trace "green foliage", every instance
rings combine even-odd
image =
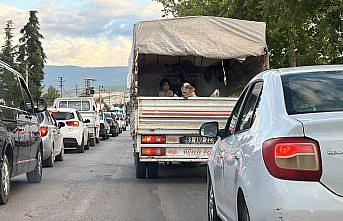
[[[19,48],[17,60],[20,64],[20,69],[21,73],[25,73],[26,66],[28,68],[29,76],[29,88],[34,97],[40,97],[42,90],[41,84],[44,78],[44,74],[43,70],[46,62],[46,55],[44,52],[41,41],[43,37],[40,33],[40,25],[37,16],[37,11],[30,11],[30,15],[28,23],[24,27],[20,32],[23,36],[19,40],[20,43]]]
[[[9,21],[8,20],[4,29],[5,33],[4,41],[5,40],[4,44],[2,47],[0,59],[8,64],[12,66],[14,64],[15,48],[13,45],[13,37],[14,37],[13,33],[14,27],[13,22],[14,21],[10,20]]]
[[[52,106],[55,99],[59,97],[59,93],[58,89],[54,87],[51,85],[50,85],[47,90],[47,92],[42,95],[42,98],[44,98],[49,106]]]
[[[267,23],[267,42],[270,54],[271,66],[275,68],[282,67],[302,65],[325,64],[332,64],[343,63],[343,0],[282,0],[278,1],[270,0],[177,0],[156,0],[164,5],[164,10],[165,16],[185,16],[202,15],[219,16],[235,18],[247,20],[264,21]]]

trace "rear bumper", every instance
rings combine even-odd
[[[141,162],[190,162],[203,163],[207,163],[208,159],[194,158],[195,159],[187,158],[167,158],[149,157],[149,158],[141,156],[140,159]]]
[[[313,221],[336,220],[341,220],[343,216],[343,198],[333,193],[320,183],[314,182],[302,182],[277,180],[274,184],[274,189],[254,190],[255,193],[248,194],[247,201],[248,207],[252,220],[259,221],[273,221],[277,220],[290,221]]]
[[[73,138],[64,138],[63,140],[64,148],[67,149],[73,149],[78,148],[79,144],[78,145],[77,139]]]

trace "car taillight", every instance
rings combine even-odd
[[[141,152],[142,156],[162,156],[166,155],[166,149],[164,148],[142,148]]]
[[[40,134],[41,137],[45,137],[48,133],[48,127],[43,126],[39,128],[41,129],[39,130]]]
[[[142,144],[159,144],[166,143],[166,136],[142,136],[141,139]]]
[[[276,138],[264,142],[263,147],[263,158],[266,166],[268,170],[271,175],[277,178],[286,180],[307,181],[319,181],[321,177],[322,173],[322,168],[320,150],[318,142],[312,139],[308,138]]]
[[[79,127],[79,122],[77,121],[69,121],[65,123],[69,126],[75,127]]]

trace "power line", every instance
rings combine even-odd
[[[63,90],[64,82],[64,78],[65,77],[61,76],[57,78],[59,78],[59,82],[60,86],[59,84],[60,88],[60,97],[63,97]]]

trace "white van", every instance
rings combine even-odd
[[[89,133],[88,132],[90,146],[95,146],[95,143],[99,143],[100,141],[99,136],[100,138],[100,119],[99,114],[97,110],[95,100],[91,97],[78,97],[76,98],[57,98],[54,103],[54,107],[57,108],[70,108],[75,109],[81,114],[82,118],[86,120],[88,119],[90,121],[87,125]]]

